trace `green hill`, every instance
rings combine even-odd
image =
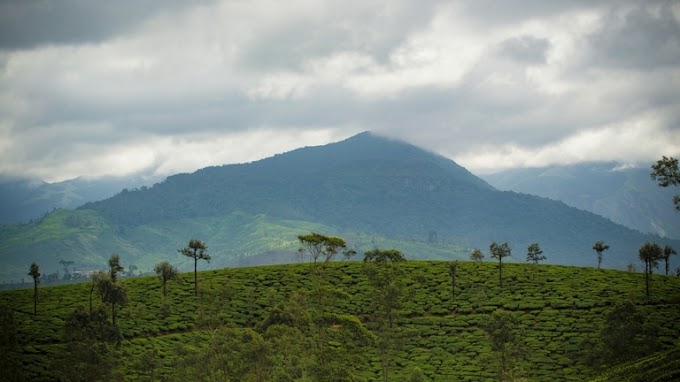
[[[499,289],[496,263],[460,262],[454,298],[451,292],[451,281],[447,262],[409,261],[402,264],[404,292],[393,330],[394,346],[391,351],[391,380],[405,380],[417,366],[429,381],[495,381],[499,361],[492,351],[488,325],[494,313],[505,312],[515,321],[512,331],[518,334],[515,341],[522,347],[512,372],[518,380],[543,381],[584,381],[599,372],[591,367],[593,344],[597,342],[608,312],[624,301],[633,301],[646,322],[655,328],[655,350],[673,349],[680,333],[680,278],[654,275],[651,298],[644,297],[644,281],[640,273],[559,266],[507,264],[504,270],[504,289]],[[332,262],[323,277],[324,284],[332,287],[334,297],[327,300],[327,312],[342,321],[324,321],[314,301],[316,285],[311,264],[296,264],[203,271],[199,273],[200,294],[194,298],[191,283],[170,282],[167,300],[162,298],[160,280],[154,277],[121,280],[128,292],[128,304],[120,310],[118,323],[124,339],[121,345],[111,350],[118,360],[112,375],[131,381],[148,381],[152,369],[157,380],[196,380],[196,374],[206,378],[222,359],[241,359],[256,339],[261,340],[262,381],[270,381],[276,369],[295,366],[308,351],[295,348],[311,338],[321,339],[327,351],[337,353],[338,370],[354,370],[358,380],[380,381],[380,357],[375,340],[356,340],[364,328],[377,335],[372,289],[361,262]],[[0,292],[0,305],[9,306],[14,312],[19,344],[14,353],[24,376],[31,381],[51,380],[60,369],[60,355],[64,354],[63,334],[65,317],[79,305],[87,307],[90,289],[88,283],[41,289],[37,318],[32,316],[32,289]],[[301,324],[308,316],[328,337],[316,337],[314,332],[300,332],[294,337],[279,337]],[[262,323],[273,318],[283,325],[269,331]],[[286,316],[280,306],[295,312],[294,316]],[[348,325],[359,325],[351,332]],[[346,354],[361,355],[358,359]]]
[[[59,271],[59,259],[74,261],[77,267],[88,269],[103,262],[111,253],[118,253],[126,263],[139,265],[141,270],[148,272],[153,264],[184,246],[192,236],[207,242],[215,266],[286,262],[294,258],[296,233],[313,230],[346,237],[352,247],[368,249],[381,242],[397,242],[410,258],[431,259],[465,259],[475,246],[486,251],[491,241],[508,242],[513,249],[513,261],[524,262],[528,244],[538,242],[551,264],[596,265],[592,244],[601,239],[612,247],[605,255],[603,266],[622,269],[637,261],[637,251],[645,241],[654,241],[680,248],[680,241],[665,240],[625,228],[597,215],[570,207],[560,202],[518,193],[498,191],[451,160],[405,143],[363,133],[343,141],[323,146],[303,148],[251,163],[206,168],[193,173],[172,176],[152,187],[124,191],[108,199],[86,204],[74,211],[57,211],[31,224],[0,228],[0,279],[19,281],[32,261],[37,261],[48,274]]]

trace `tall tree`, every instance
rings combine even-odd
[[[593,250],[595,250],[597,254],[598,269],[600,269],[601,264],[602,260],[602,256],[603,252],[609,249],[610,247],[602,241],[596,241],[593,246]]]
[[[538,264],[539,261],[543,261],[547,258],[543,255],[543,250],[539,247],[538,243],[533,243],[528,246],[527,253],[527,257],[526,261],[530,261],[534,263],[534,264]]]
[[[383,381],[387,382],[391,360],[390,351],[391,347],[390,343],[394,336],[396,330],[394,326],[395,313],[401,306],[401,297],[403,293],[402,274],[398,264],[407,260],[397,249],[381,250],[376,248],[364,254],[365,271],[373,288],[372,301],[375,322],[377,323],[378,341],[378,349],[380,353],[382,368]]]
[[[652,179],[658,181],[658,185],[662,187],[667,187],[671,185],[677,186],[680,185],[680,171],[677,158],[662,156],[662,159],[657,161],[652,167],[652,171],[651,175]],[[675,195],[673,200],[676,210],[680,211],[680,195]]]
[[[501,244],[497,244],[495,241],[490,244],[490,251],[491,257],[499,261],[499,284],[502,289],[502,262],[504,257],[511,256],[511,249],[507,241]]]
[[[162,283],[162,288],[163,296],[166,296],[166,285],[168,281],[179,278],[179,274],[176,268],[167,261],[163,261],[155,265],[154,270],[155,273],[160,276]]]
[[[667,245],[665,245],[663,250],[662,259],[664,260],[665,264],[665,275],[668,275],[669,269],[669,264],[670,256],[672,255],[676,255],[677,253],[671,246]]]
[[[647,242],[639,249],[639,259],[644,262],[645,266],[645,282],[646,296],[649,297],[650,281],[653,269],[658,267],[658,260],[662,259],[663,252],[662,248],[655,243],[651,243]]]
[[[111,306],[111,315],[112,325],[115,326],[117,315],[116,307],[124,306],[127,302],[127,295],[124,287],[116,283],[107,275],[98,279],[96,286],[100,294],[102,302]]]
[[[39,267],[36,262],[32,262],[30,266],[28,275],[29,275],[33,278],[34,282],[34,316],[37,316],[38,288],[38,284],[40,283],[40,278],[41,274],[39,271]]]
[[[499,381],[508,381],[515,380],[516,368],[516,363],[523,355],[524,351],[524,347],[521,341],[522,335],[519,331],[517,319],[510,313],[503,311],[494,311],[491,316],[485,327],[491,341],[491,349],[498,362],[497,371]]]
[[[116,283],[118,273],[123,272],[124,268],[121,264],[119,255],[114,253],[110,257],[108,261],[109,269],[109,274],[110,278],[113,283]]]
[[[194,261],[194,288],[195,296],[197,296],[198,287],[197,280],[197,265],[199,260],[204,260],[209,262],[211,258],[207,253],[207,245],[200,240],[196,239],[191,239],[188,246],[177,251],[183,255],[192,258]]]

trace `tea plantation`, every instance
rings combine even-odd
[[[488,262],[460,262],[453,295],[448,263],[440,261],[408,261],[402,264],[404,291],[392,332],[394,343],[389,366],[390,380],[469,381],[497,381],[497,364],[486,327],[493,313],[503,311],[512,316],[521,346],[513,376],[516,380],[537,381],[581,381],[595,378],[602,373],[616,370],[593,369],[591,345],[598,340],[608,312],[623,301],[632,301],[647,323],[654,324],[657,350],[664,350],[646,361],[651,364],[671,362],[678,363],[677,349],[680,332],[680,277],[653,275],[650,298],[645,296],[643,275],[639,273],[550,265],[505,264],[503,270],[503,288],[499,288],[497,264]],[[232,328],[250,343],[256,343],[249,336],[261,329],[261,324],[272,312],[273,307],[287,304],[305,297],[309,304],[305,309],[313,314],[315,280],[311,264],[295,264],[219,270],[199,272],[199,295],[194,297],[193,274],[182,274],[184,282],[169,281],[167,298],[163,297],[159,277],[147,277],[121,280],[127,291],[128,302],[120,311],[117,319],[123,340],[114,350],[118,361],[112,375],[122,381],[180,380],[178,368],[207,367],[208,361],[193,357],[214,340],[219,328]],[[20,375],[31,381],[55,381],[55,362],[63,348],[65,318],[79,306],[88,307],[91,284],[39,288],[38,314],[33,317],[33,289],[0,292],[0,304],[13,310],[18,345],[15,349]],[[375,333],[378,325],[373,321],[372,289],[361,262],[331,262],[323,277],[334,293],[326,309],[344,317],[356,317],[364,327]],[[363,358],[356,365],[356,379],[372,381],[382,380],[381,356],[373,341],[356,341],[351,354]],[[305,352],[304,345],[267,343],[269,374],[253,376],[252,380],[288,380],[273,376],[274,364],[286,361],[287,352]],[[341,337],[328,339],[326,349],[341,348],[346,345]],[[336,330],[350,321],[332,326]]]

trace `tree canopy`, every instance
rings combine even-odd
[[[667,187],[671,185],[677,186],[680,185],[680,170],[677,158],[662,156],[662,159],[658,160],[652,167],[652,171],[651,175],[652,179],[657,181],[659,186],[663,187]],[[680,195],[675,195],[673,200],[676,210],[680,211]]]

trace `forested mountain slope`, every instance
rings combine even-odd
[[[387,240],[409,243],[406,252],[413,258],[427,259],[466,258],[473,246],[487,251],[490,241],[509,242],[513,250],[512,260],[523,262],[529,243],[538,242],[552,264],[596,265],[592,244],[599,239],[612,247],[605,255],[604,266],[622,268],[636,260],[638,248],[645,242],[662,240],[621,226],[597,215],[540,197],[497,190],[451,160],[402,142],[363,133],[346,140],[323,146],[303,148],[251,163],[207,168],[192,173],[172,176],[152,187],[122,192],[108,199],[86,204],[75,211],[59,211],[31,225],[5,228],[0,234],[0,254],[9,271],[20,276],[34,258],[56,267],[57,258],[68,258],[87,266],[99,265],[110,253],[117,252],[129,263],[142,264],[147,271],[160,259],[172,256],[193,236],[208,243],[216,266],[236,265],[235,258],[265,256],[270,261],[288,260],[295,250],[297,234],[314,230],[345,236],[352,247],[367,248]],[[680,248],[679,242],[662,242]]]
[[[653,233],[665,237],[680,238],[680,214],[673,208],[672,197],[679,192],[674,187],[662,188],[650,178],[651,168],[630,168],[614,162],[593,162],[572,165],[517,169],[509,170],[482,176],[485,180],[499,189],[531,194],[562,201],[571,206],[601,215],[615,222],[643,232]]]

